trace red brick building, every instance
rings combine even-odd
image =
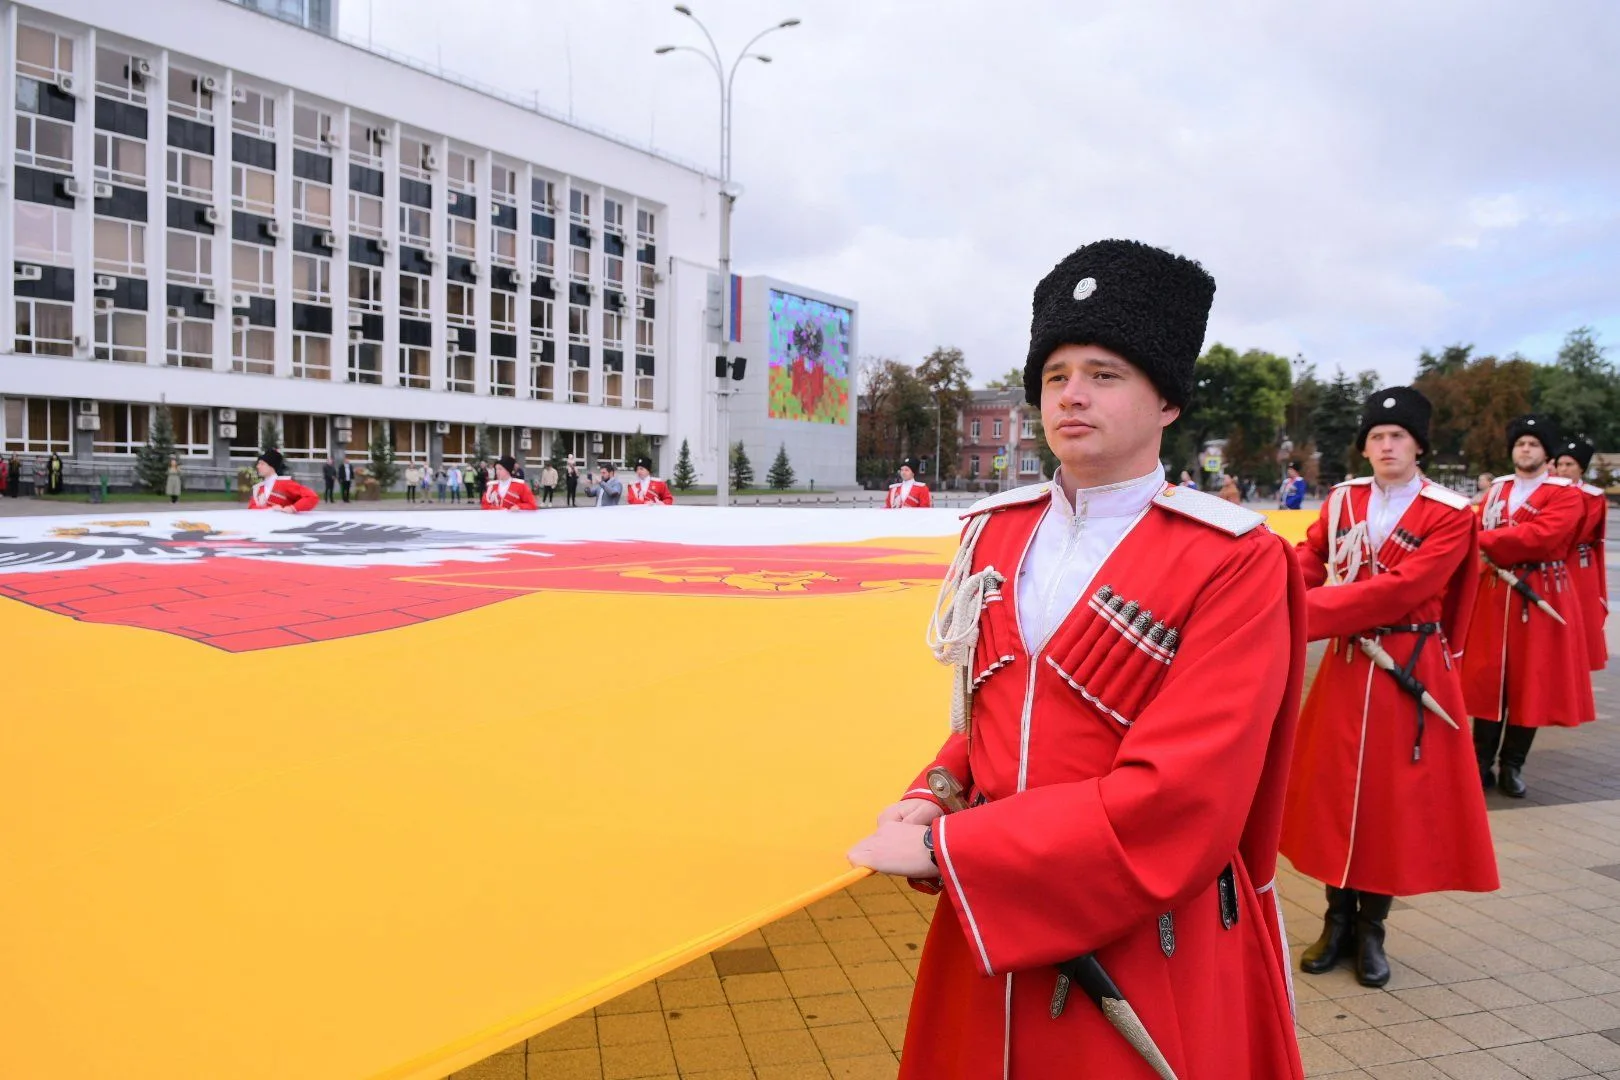
[[[961,444],[956,477],[960,486],[970,489],[999,490],[1036,482],[1043,478],[1038,447],[1039,413],[1025,403],[1023,388],[1005,390],[973,390],[971,401],[961,415],[959,432]],[[998,474],[994,462],[998,456],[1006,456],[1007,468]]]

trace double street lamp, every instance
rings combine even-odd
[[[665,55],[677,52],[691,52],[703,58],[716,74],[720,93],[720,243],[719,270],[721,301],[721,352],[716,367],[718,463],[717,505],[726,506],[729,500],[729,439],[727,401],[731,392],[730,329],[732,323],[730,275],[730,219],[734,203],[743,190],[731,180],[732,89],[737,70],[746,58],[769,64],[771,56],[749,51],[760,39],[773,32],[798,26],[800,19],[789,18],[756,34],[739,52],[728,69],[711,33],[686,4],[676,4],[674,10],[692,20],[702,31],[708,44],[708,50],[687,46],[663,45],[655,49],[656,54]]]

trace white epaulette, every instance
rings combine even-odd
[[[1594,485],[1582,483],[1579,487],[1583,492],[1589,495],[1601,497],[1607,497],[1605,490]]]
[[[1422,485],[1420,491],[1421,495],[1456,510],[1471,510],[1471,499],[1464,495],[1437,483],[1429,482]]]
[[[1050,482],[1042,482],[1031,485],[1026,485],[985,497],[972,504],[961,518],[966,519],[983,513],[1029,502],[1048,496],[1050,491]]]
[[[1204,492],[1166,485],[1153,500],[1154,504],[1198,521],[1234,536],[1242,536],[1265,522],[1265,516]]]
[[[1565,477],[1553,476],[1549,476],[1545,478],[1544,483],[1550,484],[1556,486],[1566,487],[1573,486],[1574,482]]]
[[[1340,487],[1363,486],[1373,484],[1374,477],[1369,476],[1361,477],[1351,478],[1334,485],[1335,488]]]

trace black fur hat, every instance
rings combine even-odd
[[[909,468],[915,476],[920,474],[920,460],[914,457],[908,457],[899,464],[903,467]]]
[[[509,475],[515,473],[517,466],[515,458],[510,455],[503,455],[497,459],[496,463],[507,471]]]
[[[255,460],[265,462],[279,475],[286,475],[286,463],[282,454],[276,448],[267,448]]]
[[[1510,421],[1507,430],[1507,445],[1510,452],[1520,437],[1528,435],[1537,438],[1550,460],[1563,445],[1556,424],[1550,417],[1539,414],[1527,414]]]
[[[1034,294],[1030,347],[1024,372],[1025,399],[1032,405],[1040,405],[1042,369],[1052,352],[1064,344],[1097,345],[1120,354],[1145,373],[1168,402],[1179,407],[1187,404],[1216,286],[1214,280],[1197,262],[1140,242],[1114,239],[1085,244],[1058,264],[1038,285]]]
[[[1595,451],[1594,445],[1586,439],[1567,440],[1557,452],[1556,457],[1568,456],[1575,460],[1583,473],[1587,470]]]
[[[1401,386],[1378,390],[1365,401],[1355,443],[1356,450],[1364,450],[1367,437],[1373,427],[1385,424],[1393,424],[1402,427],[1418,442],[1423,453],[1429,453],[1429,429],[1432,407],[1425,395],[1413,388]]]

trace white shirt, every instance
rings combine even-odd
[[[895,502],[897,506],[904,507],[906,499],[910,495],[914,482],[911,480],[904,480],[897,485],[899,492]]]
[[[1032,655],[1061,624],[1088,587],[1097,571],[1164,486],[1165,476],[1162,465],[1145,476],[1119,483],[1076,491],[1073,507],[1055,478],[1052,483],[1050,503],[1025,554],[1017,588],[1017,615],[1025,647]]]
[[[1369,540],[1372,551],[1377,552],[1395,529],[1404,512],[1418,495],[1423,483],[1421,472],[1415,472],[1409,481],[1386,488],[1375,479],[1369,497],[1367,516]]]
[[[268,506],[276,481],[281,478],[273,472],[269,477],[263,479],[253,488],[252,501],[255,505]]]
[[[1548,471],[1544,470],[1533,478],[1526,479],[1516,474],[1513,479],[1508,494],[1508,515],[1515,513],[1534,493],[1548,477]]]

